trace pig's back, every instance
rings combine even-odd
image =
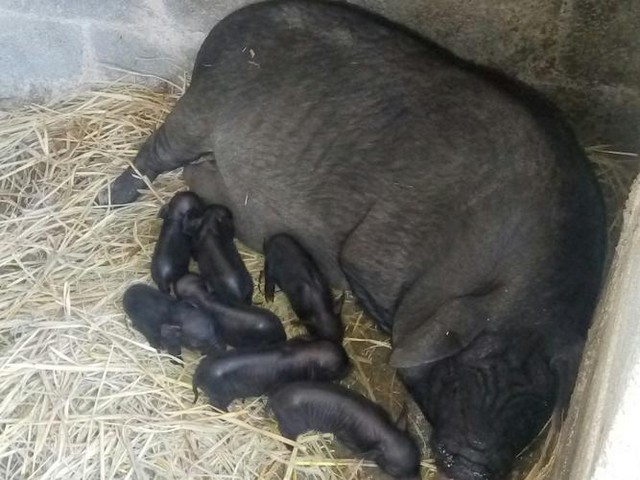
[[[523,292],[532,285],[529,279],[551,278],[560,261],[567,267],[598,254],[601,215],[598,192],[576,141],[553,108],[529,89],[460,60],[436,46],[348,6],[313,2],[275,1],[243,8],[216,25],[198,55],[190,95],[201,96],[200,106],[211,119],[210,144],[238,226],[238,237],[257,249],[268,235],[285,231],[300,238],[335,284],[343,278],[337,261],[340,254],[360,283],[383,307],[391,309],[402,293],[421,276],[432,274],[441,291],[434,293],[434,302],[490,281],[490,275],[513,276]],[[577,232],[583,240],[575,255],[570,244]],[[528,278],[520,278],[519,265],[528,268]],[[437,275],[446,275],[446,282],[437,282]]]

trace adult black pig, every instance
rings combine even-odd
[[[435,456],[442,475],[458,480],[504,478],[516,455],[538,433],[558,399],[567,399],[600,286],[606,233],[601,194],[581,148],[556,109],[532,89],[497,72],[466,62],[410,31],[348,5],[313,1],[282,0],[255,4],[235,12],[214,27],[197,56],[191,86],[156,133],[141,148],[134,165],[150,179],[210,153],[214,159],[186,167],[184,175],[191,188],[207,201],[226,205],[233,211],[238,239],[258,250],[264,239],[281,232],[291,234],[305,245],[336,289],[348,285],[372,317],[394,336],[392,361],[434,427]],[[143,184],[128,170],[110,188],[113,203],[131,202]]]

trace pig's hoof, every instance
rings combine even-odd
[[[97,205],[123,205],[133,202],[139,195],[138,190],[143,188],[147,185],[143,180],[135,176],[135,172],[130,167],[119,176],[111,185],[98,194],[96,201]]]

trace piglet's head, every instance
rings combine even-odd
[[[198,196],[191,192],[179,192],[166,204],[162,206],[158,213],[158,217],[167,220],[180,220],[186,215],[195,216],[202,213],[203,206]]]
[[[221,205],[210,205],[205,210],[199,225],[200,235],[204,235],[225,238],[233,238],[235,234],[233,218],[231,211],[227,208]]]

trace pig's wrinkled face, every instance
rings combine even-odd
[[[402,370],[403,379],[433,428],[431,443],[438,468],[443,477],[452,480],[501,480],[509,472],[516,457],[535,437],[543,427],[553,411],[557,389],[556,376],[540,352],[509,348],[505,346],[480,357],[460,355],[447,359],[426,367],[416,367]]]

